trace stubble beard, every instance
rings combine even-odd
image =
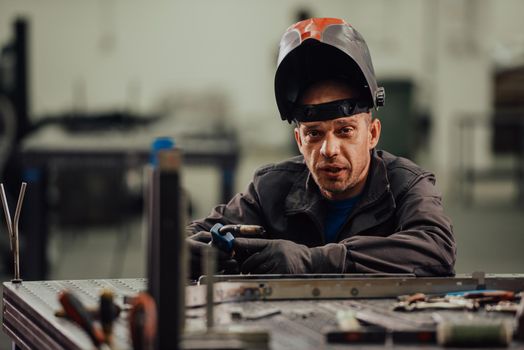
[[[347,177],[341,180],[331,181],[327,179],[320,179],[316,174],[312,173],[314,179],[322,194],[327,198],[331,197],[329,194],[337,195],[346,193],[351,190],[354,186],[352,183],[351,179]]]

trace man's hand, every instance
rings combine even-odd
[[[201,231],[189,237],[186,240],[190,253],[190,268],[191,270],[190,275],[192,279],[196,279],[204,273],[202,263],[203,256],[205,251],[209,246],[209,242],[211,242],[211,234],[205,231]],[[225,269],[227,270],[234,269],[236,265],[235,261],[231,259],[231,256],[217,249],[217,266],[219,271]]]
[[[235,254],[233,258],[239,262],[241,272],[245,274],[249,273],[256,274],[293,274],[312,273],[319,272],[320,264],[322,257],[320,248],[308,248],[307,246],[298,244],[288,240],[276,240],[236,238],[234,242],[234,248]]]

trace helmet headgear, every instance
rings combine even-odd
[[[282,119],[291,122],[295,120],[320,120],[329,119],[326,111],[335,109],[345,111],[352,114],[361,112],[363,108],[377,108],[384,105],[385,96],[384,89],[377,84],[371,59],[368,48],[361,34],[343,20],[334,18],[312,18],[297,23],[288,28],[280,40],[278,63],[275,79],[275,92],[278,108]],[[333,102],[316,110],[323,110],[323,113],[312,114],[310,108],[307,113],[300,113],[309,106],[301,106],[297,103],[302,92],[313,83],[328,79],[342,80],[358,90],[361,94],[358,99],[352,99]],[[336,117],[331,113],[331,118]],[[335,106],[336,102],[341,102]],[[353,108],[348,109],[348,105]]]

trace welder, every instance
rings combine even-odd
[[[365,273],[407,273],[419,276],[449,276],[454,274],[456,247],[450,219],[444,213],[441,195],[435,184],[435,176],[409,160],[376,148],[381,132],[381,121],[373,116],[373,111],[385,105],[385,91],[377,83],[368,47],[360,33],[344,20],[333,18],[312,18],[297,23],[288,28],[281,39],[275,81],[276,102],[282,119],[294,124],[294,136],[301,155],[282,162],[259,168],[245,191],[234,196],[230,202],[216,206],[208,217],[194,221],[188,225],[189,236],[187,240],[191,251],[192,276],[200,274],[200,262],[203,249],[211,240],[210,230],[215,224],[230,225],[242,224],[259,225],[266,230],[263,238],[248,238],[238,235],[232,241],[232,251],[219,253],[219,265],[227,270],[236,268],[242,274]]]

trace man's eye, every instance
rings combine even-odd
[[[309,130],[306,134],[307,136],[312,137],[316,137],[320,136],[320,132],[316,130]]]
[[[347,135],[351,134],[354,130],[352,127],[343,127],[345,128],[341,128],[339,131],[340,134]]]

